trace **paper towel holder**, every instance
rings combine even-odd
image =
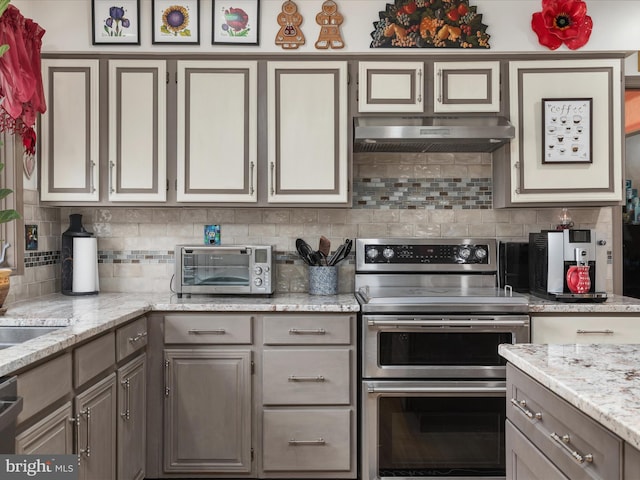
[[[93,239],[94,242],[98,242],[91,232],[87,231],[82,224],[82,214],[69,214],[70,224],[68,229],[62,234],[61,263],[62,267],[61,278],[61,293],[65,295],[94,295],[99,293],[98,287],[97,270],[97,248],[92,258],[86,258],[87,252],[83,251],[84,259],[74,258],[74,239]],[[89,284],[85,283],[82,287],[74,286],[74,273],[77,278],[84,279],[90,271],[95,271]],[[84,274],[79,277],[80,273]]]

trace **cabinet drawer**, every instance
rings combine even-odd
[[[72,367],[71,354],[67,353],[19,375],[17,381],[17,394],[23,398],[23,409],[17,419],[18,423],[22,422],[66,395],[70,394],[72,390]]]
[[[532,379],[508,364],[507,369],[507,418],[519,429],[564,473],[571,479],[614,479],[621,477],[622,441],[606,429]],[[588,461],[587,455],[592,455],[593,461]]]
[[[74,371],[74,386],[78,387],[114,365],[115,363],[115,335],[113,332],[104,335],[82,346],[75,349],[73,353]]]
[[[264,404],[298,405],[302,404],[315,405],[338,404],[350,404],[350,349],[313,349],[303,350],[283,349],[263,351],[263,398]]]
[[[165,329],[164,340],[166,344],[252,344],[252,317],[248,315],[166,315],[164,325]]]
[[[272,345],[345,344],[350,344],[351,323],[354,317],[350,315],[288,315],[284,316],[275,315],[263,317],[264,344]]]
[[[73,454],[73,436],[74,424],[71,420],[73,416],[72,405],[69,401],[43,419],[20,434],[16,438],[16,453],[25,455],[36,454]]]
[[[118,362],[131,354],[147,345],[147,322],[146,317],[142,317],[120,328],[116,332],[116,352]]]
[[[263,417],[263,470],[268,471],[349,471],[351,464],[351,413],[349,409],[315,410],[265,410]]]

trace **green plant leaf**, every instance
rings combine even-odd
[[[0,57],[9,49],[9,45],[5,44],[0,46]]]
[[[2,15],[8,6],[10,2],[10,0],[0,0],[0,16]]]
[[[4,188],[0,188],[0,200],[5,198],[14,191],[11,190],[11,189]]]
[[[9,210],[4,210],[0,211],[0,223],[4,223],[17,219],[21,218],[20,214],[15,210],[11,209]]]

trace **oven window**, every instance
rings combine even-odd
[[[378,357],[380,366],[441,366],[450,365],[473,366],[506,366],[506,360],[498,354],[498,345],[502,343],[513,343],[512,334],[507,332],[499,333],[456,333],[380,332],[379,337],[379,353]]]
[[[383,397],[378,398],[378,471],[380,477],[400,476],[405,477],[460,477],[505,476],[505,397]]]
[[[203,253],[185,256],[183,260],[183,285],[190,285],[245,286],[250,284],[249,272],[250,256],[245,254],[215,254]]]

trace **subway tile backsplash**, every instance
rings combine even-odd
[[[527,241],[529,232],[555,228],[561,208],[520,208],[493,210],[491,205],[492,183],[490,154],[400,154],[364,153],[353,155],[353,203],[351,208],[294,208],[172,207],[51,207],[39,205],[37,191],[25,190],[25,223],[39,225],[39,250],[25,257],[25,276],[13,277],[8,302],[60,291],[60,272],[59,257],[61,233],[68,228],[69,213],[82,213],[84,226],[98,236],[100,291],[169,292],[174,269],[173,252],[175,245],[183,243],[202,243],[204,225],[221,224],[222,244],[265,243],[274,244],[276,255],[276,292],[307,292],[307,268],[295,254],[295,239],[301,236],[314,246],[323,234],[337,247],[345,238],[368,237],[488,237],[514,241]],[[570,208],[576,228],[596,228],[597,236],[611,244],[612,207],[593,208]],[[354,255],[339,267],[340,292],[353,292]],[[611,259],[605,246],[598,254],[599,264],[604,265],[608,291],[612,290]]]

